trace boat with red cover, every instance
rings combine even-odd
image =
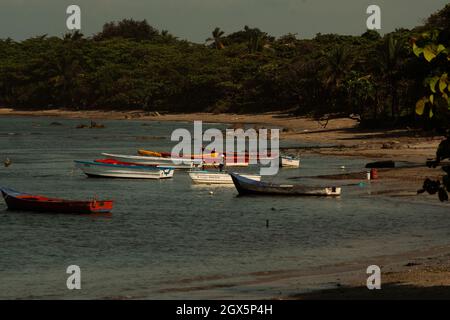
[[[133,162],[127,162],[109,158],[107,159],[98,159],[94,160],[94,162],[106,164],[120,165],[131,166],[142,166],[157,167],[160,165],[154,164],[141,164]]]
[[[69,200],[54,198],[50,198],[43,196],[24,193],[5,188],[0,188],[1,192],[9,210],[55,213],[79,214],[109,213],[113,207],[113,200],[104,200],[78,201]]]

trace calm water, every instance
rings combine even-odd
[[[0,185],[28,192],[68,198],[113,198],[116,202],[111,216],[74,216],[8,212],[4,203],[0,202],[0,298],[93,298],[116,297],[156,298],[272,297],[278,294],[277,288],[250,289],[239,284],[241,279],[248,279],[254,272],[310,269],[358,259],[367,259],[368,265],[373,263],[371,257],[449,243],[450,217],[448,206],[420,201],[370,196],[370,187],[347,186],[341,199],[254,197],[236,197],[237,193],[233,187],[224,188],[192,186],[186,173],[176,171],[174,179],[162,181],[90,179],[73,168],[73,159],[99,159],[101,151],[132,154],[140,147],[170,151],[170,133],[177,127],[191,128],[191,124],[123,121],[104,121],[106,129],[75,129],[76,125],[88,121],[47,118],[8,118],[0,118],[0,160],[10,157],[14,164],[8,168],[0,167]],[[368,159],[358,159],[304,156],[301,169],[282,170],[274,180],[282,181],[289,177],[342,172],[340,166],[345,165],[348,170],[360,170]],[[80,265],[82,272],[82,291],[69,291],[66,287],[66,267],[72,264]],[[203,286],[205,290],[178,290],[178,288]],[[61,126],[50,125],[56,120]],[[271,224],[266,229],[266,219]],[[319,183],[307,179],[308,183]]]

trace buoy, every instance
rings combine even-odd
[[[377,169],[373,168],[372,168],[370,172],[370,176],[371,180],[374,180],[378,179],[378,173]]]
[[[341,169],[345,169],[347,168],[343,165],[342,167],[341,165]]]
[[[209,194],[212,195],[215,193],[212,191],[210,191]]]

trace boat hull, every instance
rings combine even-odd
[[[189,175],[192,180],[194,184],[208,184],[229,185],[233,185],[233,181],[231,177],[228,173],[224,173],[206,172],[201,171],[199,172],[190,172]],[[262,176],[256,175],[241,175],[247,178],[252,179],[256,181],[260,181]]]
[[[333,187],[326,188],[318,187],[310,187],[299,185],[289,185],[275,184],[255,181],[233,173],[232,172],[231,177],[236,188],[240,195],[273,195],[296,196],[339,196],[341,193],[341,188]]]
[[[300,166],[300,160],[298,159],[294,159],[283,157],[281,157],[280,165],[281,167],[294,168],[299,168]]]
[[[195,165],[199,165],[200,161],[185,159],[163,158],[161,157],[145,156],[120,155],[116,154],[102,153],[102,155],[121,161],[131,162],[135,164],[143,165],[164,166],[168,166],[172,167],[176,169],[192,169]]]
[[[75,161],[76,167],[83,171],[88,177],[118,178],[137,179],[167,179],[172,178],[174,174],[174,168],[136,166],[120,165],[97,163],[93,162]]]
[[[25,211],[47,213],[79,214],[109,213],[113,207],[113,201],[111,200],[74,201],[54,198],[49,198],[42,196],[35,196],[12,191],[6,191],[2,190],[2,194],[9,210],[18,211]]]

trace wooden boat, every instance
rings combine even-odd
[[[130,162],[134,164],[143,165],[169,166],[178,169],[190,169],[196,166],[200,166],[201,161],[188,159],[167,158],[144,156],[123,155],[117,154],[102,153],[103,156],[125,162]]]
[[[236,188],[240,195],[279,195],[302,196],[339,196],[341,193],[341,188],[333,187],[329,187],[325,188],[321,187],[310,187],[301,185],[285,184],[277,184],[255,181],[234,173],[230,173],[230,175]]]
[[[36,212],[82,214],[109,213],[113,207],[113,200],[101,200],[81,201],[77,201],[54,198],[49,198],[44,196],[27,194],[27,193],[18,192],[10,189],[2,188],[1,191],[9,210],[31,211]]]
[[[300,166],[300,160],[295,158],[282,156],[281,158],[280,156],[280,167],[297,168],[301,167]]]
[[[234,185],[231,177],[228,173],[224,172],[197,171],[193,171],[188,173],[194,184],[211,184],[230,185]],[[262,176],[245,174],[241,176],[257,181],[260,181]]]
[[[139,149],[138,154],[142,156],[146,156],[157,157],[168,158],[172,157],[172,154],[168,152],[158,152],[149,150]],[[219,153],[212,151],[210,152],[205,152],[202,154],[197,154],[191,155],[190,159],[199,159],[212,158],[216,159],[220,158]],[[188,159],[190,158],[185,158]]]
[[[131,162],[126,162],[108,158],[109,159],[97,159],[93,161],[97,163],[110,164],[120,165],[131,166],[138,166],[142,165],[137,163]],[[160,165],[153,164],[149,164],[144,166],[153,167],[157,167]]]
[[[239,153],[235,152],[229,153],[225,152],[224,155],[227,160],[228,158],[228,161],[232,161],[232,159],[238,159],[242,160],[244,158],[247,163],[250,159],[263,160],[270,160],[274,159],[278,157],[278,154],[272,153],[268,151],[266,152],[249,152]]]
[[[145,179],[163,179],[172,178],[174,173],[174,168],[172,167],[153,166],[133,165],[128,165],[108,163],[103,163],[92,161],[75,161],[76,167],[82,170],[87,176],[92,177],[122,178]]]
[[[171,157],[171,154],[166,152],[157,152],[149,150],[139,149],[137,152],[138,154],[142,156],[159,157],[165,157],[163,158]]]

